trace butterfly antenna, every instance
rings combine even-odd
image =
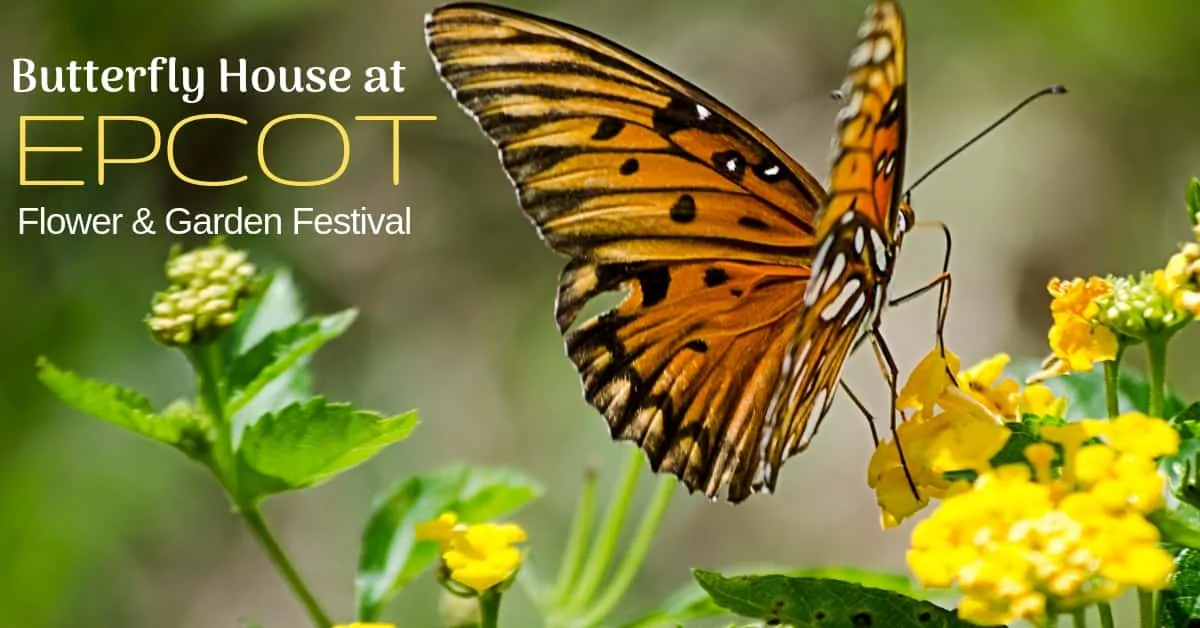
[[[1002,124],[1032,102],[1044,96],[1069,93],[1066,86],[1060,84],[1045,88],[1027,97],[979,133],[932,166],[911,185],[905,193],[906,197],[925,180],[954,158]]]

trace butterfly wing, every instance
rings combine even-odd
[[[496,145],[522,206],[550,247],[571,258],[560,278],[556,314],[570,357],[581,374],[587,399],[605,415],[614,438],[639,442],[655,470],[677,474],[688,488],[713,497],[726,484],[730,501],[745,499],[762,476],[761,442],[775,438],[769,405],[787,366],[788,350],[795,337],[812,252],[815,212],[825,194],[815,179],[754,126],[699,89],[628,50],[575,27],[511,10],[474,3],[441,7],[427,18],[427,40],[441,75],[459,101]],[[605,291],[628,290],[619,306],[570,329],[586,303]]]
[[[798,366],[782,379],[774,397],[781,408],[776,414],[786,423],[777,429],[785,437],[771,443],[763,458],[774,460],[794,455],[807,447],[830,403],[845,360],[857,339],[877,326],[903,233],[911,226],[911,210],[901,199],[906,138],[905,40],[903,16],[894,0],[878,0],[869,8],[851,57],[846,81],[841,90],[845,103],[837,118],[829,199],[819,213],[815,238],[818,243],[812,263],[812,279],[806,288],[802,321],[787,361]],[[766,486],[773,486],[775,469],[767,469]],[[807,430],[811,416],[817,416],[811,430]]]

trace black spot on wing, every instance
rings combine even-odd
[[[762,231],[769,229],[769,225],[760,219],[748,216],[743,216],[738,218],[738,224],[748,228]]]
[[[698,339],[690,341],[684,345],[684,348],[700,353],[705,353],[709,349],[707,344],[704,340]]]
[[[720,172],[735,182],[741,182],[744,177],[747,165],[745,157],[739,152],[734,150],[716,152],[712,157],[712,161],[715,168]]]
[[[728,281],[729,277],[727,273],[723,269],[715,267],[707,268],[704,275],[704,282],[707,287],[714,287],[719,286]]]
[[[671,279],[669,269],[664,267],[644,269],[635,276],[641,287],[642,295],[642,307],[650,307],[665,299],[669,288]]]
[[[601,121],[592,137],[593,140],[602,141],[608,140],[617,136],[624,128],[626,123],[622,120],[615,118],[606,118]]]
[[[696,207],[694,198],[689,194],[683,194],[673,205],[670,210],[670,216],[673,221],[680,223],[690,223],[696,218]]]
[[[640,164],[636,158],[630,158],[621,165],[619,169],[620,174],[627,176],[634,174],[639,170]]]

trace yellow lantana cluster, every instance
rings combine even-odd
[[[988,626],[1045,616],[1048,609],[1065,610],[1115,598],[1130,587],[1153,591],[1166,587],[1173,568],[1171,556],[1158,546],[1159,532],[1144,516],[1163,507],[1164,480],[1156,471],[1155,458],[1177,452],[1180,436],[1165,421],[1132,412],[1109,421],[1087,420],[1060,427],[1042,427],[1042,442],[1026,448],[1028,464],[1007,465],[983,472],[969,488],[948,496],[934,513],[915,527],[908,563],[922,586],[937,588],[959,587],[965,595],[958,612],[963,619]],[[1061,454],[1062,465],[1056,474],[1052,463]]]
[[[515,544],[523,542],[527,539],[525,531],[516,524],[483,523],[471,525],[460,523],[455,513],[446,512],[436,519],[416,526],[416,540],[421,541],[437,541],[441,549],[443,562],[451,580],[481,593],[508,580],[522,564],[522,554]]]
[[[989,467],[990,460],[1001,450],[1011,433],[1002,423],[1006,420],[1017,420],[1021,411],[1059,416],[1065,411],[1065,400],[1056,399],[1046,386],[1039,384],[1022,389],[1016,381],[1001,375],[1010,358],[1002,353],[961,372],[959,358],[947,350],[945,360],[936,348],[917,365],[897,398],[898,409],[913,412],[896,430],[896,440],[884,442],[875,450],[868,467],[868,484],[876,491],[884,528],[895,526],[927,505],[930,499],[941,499],[969,487],[968,482],[947,480],[947,473],[963,471],[981,472]],[[918,492],[914,496],[910,479]],[[950,372],[958,372],[953,381]]]
[[[1054,277],[1046,287],[1053,299],[1050,306],[1053,322],[1048,334],[1052,355],[1038,377],[1043,378],[1070,372],[1090,371],[1096,363],[1115,359],[1119,346],[1118,339],[1111,329],[1099,323],[1098,319],[1101,309],[1097,300],[1112,293],[1113,285],[1109,278],[1091,277],[1087,279],[1062,280]]]
[[[1156,287],[1160,293],[1171,299],[1177,307],[1188,312],[1195,317],[1200,317],[1200,241],[1194,241],[1183,245],[1178,253],[1171,257],[1162,272],[1155,275]],[[1193,230],[1197,240],[1200,240],[1200,225]]]

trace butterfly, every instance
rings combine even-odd
[[[829,190],[750,122],[699,88],[632,51],[583,29],[515,10],[477,3],[454,3],[435,10],[426,19],[426,41],[443,82],[496,146],[521,206],[549,247],[569,258],[560,276],[555,311],[568,355],[580,374],[586,399],[606,417],[613,438],[639,443],[654,471],[676,475],[688,489],[737,503],[757,492],[773,492],[783,461],[806,449],[831,403],[846,358],[858,341],[879,339],[880,318],[901,240],[913,224],[913,211],[901,194],[907,132],[904,18],[895,0],[874,0],[862,25],[840,96]],[[611,290],[626,292],[618,305],[574,327],[586,303]]]

